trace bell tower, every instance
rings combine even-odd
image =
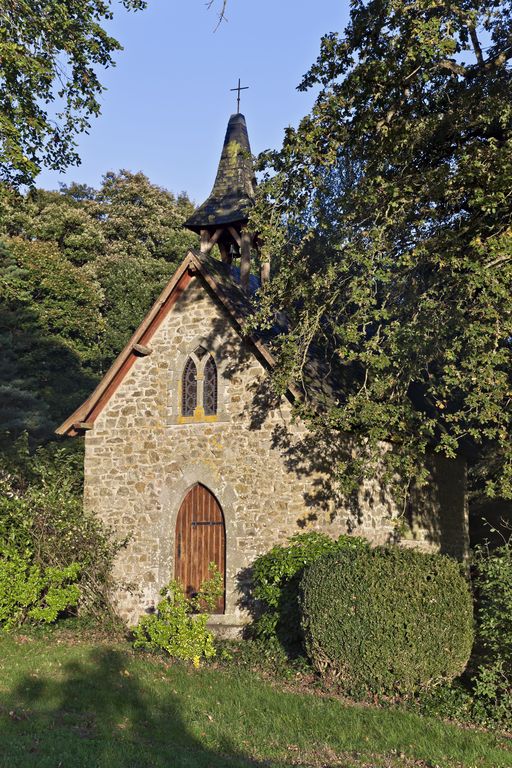
[[[240,281],[243,288],[248,290],[251,261],[251,251],[258,251],[255,235],[248,230],[247,225],[250,208],[254,203],[254,194],[256,183],[246,123],[244,115],[239,112],[230,116],[216,176],[211,193],[205,202],[197,208],[185,223],[184,226],[200,235],[200,249],[202,253],[208,253],[216,243],[224,263],[231,264],[234,258],[240,257]],[[269,264],[264,264],[261,270],[261,282],[265,282],[269,276]]]

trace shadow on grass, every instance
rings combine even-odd
[[[133,674],[126,669],[126,656],[112,649],[104,649],[92,652],[85,661],[69,663],[58,669],[54,678],[26,675],[11,694],[0,699],[0,766],[12,768],[35,766],[39,768],[108,768],[148,768],[152,767],[201,768],[276,766],[285,764],[266,761],[262,764],[239,752],[225,737],[212,749],[202,744],[200,718],[188,710],[186,723],[183,714],[183,702],[173,689],[172,677],[168,678],[168,690],[162,695],[161,685],[152,691],[150,686],[144,689]]]

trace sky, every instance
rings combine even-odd
[[[214,8],[208,11],[205,0],[149,0],[147,10],[135,13],[125,12],[120,4],[107,30],[125,46],[116,56],[117,66],[101,72],[101,82],[108,88],[101,97],[102,115],[92,122],[90,133],[79,138],[80,165],[60,174],[45,170],[37,177],[36,186],[58,190],[59,184],[74,181],[98,187],[105,172],[123,169],[144,172],[151,181],[177,194],[185,190],[198,205],[207,197],[212,187],[229,116],[236,111],[236,94],[230,92],[240,78],[249,89],[242,92],[240,111],[245,114],[253,153],[281,146],[284,128],[296,124],[311,108],[315,94],[297,92],[296,87],[319,53],[321,36],[332,31],[341,31],[347,23],[350,0],[229,0],[226,21],[214,32],[217,21]]]

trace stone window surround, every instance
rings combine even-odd
[[[227,422],[229,418],[226,409],[226,379],[222,374],[224,369],[220,352],[223,340],[217,336],[213,338],[198,336],[191,340],[182,342],[179,346],[175,365],[170,373],[168,409],[168,425],[174,425],[185,426],[193,424]],[[188,417],[181,415],[182,376],[188,358],[193,358],[197,368],[198,394],[198,407],[194,416]],[[203,372],[208,356],[213,357],[217,370],[217,414],[209,416],[205,416],[203,408]],[[195,355],[195,351],[200,345],[207,350],[208,354],[201,360]]]

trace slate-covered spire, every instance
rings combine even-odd
[[[183,225],[200,235],[200,250],[207,255],[216,244],[219,250],[222,261],[231,265],[234,259],[240,258],[240,283],[245,290],[249,290],[249,279],[251,271],[251,254],[259,252],[258,239],[255,232],[250,232],[248,228],[249,211],[254,202],[255,180],[248,134],[244,115],[238,112],[230,117],[214,185],[209,197],[192,215]],[[267,257],[267,262],[261,264],[261,283],[266,282],[270,275],[270,263]]]
[[[251,152],[245,118],[243,114],[238,113],[231,116],[229,120],[215,182],[210,195],[204,203],[198,207],[185,223],[185,227],[199,233],[203,230],[211,231],[221,227],[232,226],[239,232],[247,221],[249,209],[253,203],[255,183]]]

